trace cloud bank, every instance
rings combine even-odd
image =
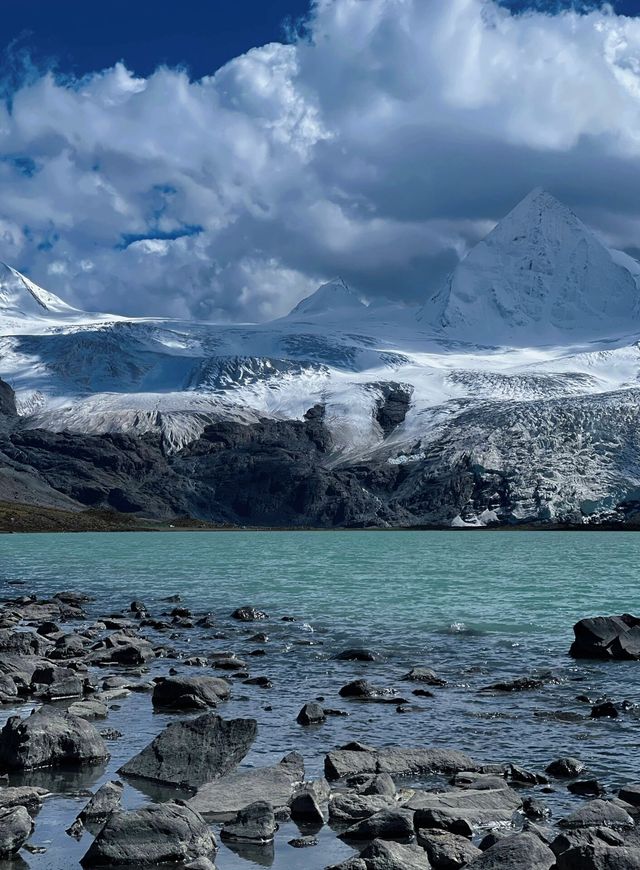
[[[73,304],[93,310],[226,320],[259,320],[281,315],[323,281],[339,275],[365,296],[414,301],[426,298],[474,241],[535,185],[543,185],[572,206],[611,243],[634,252],[640,242],[640,19],[618,16],[605,8],[587,13],[517,15],[489,0],[316,0],[304,33],[290,45],[272,44],[254,49],[200,81],[191,81],[183,71],[161,68],[148,78],[135,78],[122,64],[75,81],[44,74],[17,89],[0,109],[0,256]]]

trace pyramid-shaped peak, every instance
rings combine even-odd
[[[360,298],[346,283],[340,276],[322,285],[312,294],[304,299],[294,307],[288,316],[305,316],[326,314],[347,309],[366,309],[365,305]]]
[[[537,187],[512,209],[482,241],[478,243],[458,265],[438,294],[424,306],[419,318],[451,336],[484,344],[536,345],[569,340],[589,340],[626,332],[639,320],[640,300],[635,276],[569,208],[544,189]]]
[[[37,285],[24,275],[4,262],[0,262],[0,315],[10,315],[14,317],[44,317],[73,313],[77,311],[52,293]]]

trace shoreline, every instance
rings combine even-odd
[[[529,523],[515,524],[497,524],[489,526],[458,526],[427,524],[421,525],[384,527],[376,526],[365,527],[347,526],[334,527],[269,525],[263,526],[218,525],[191,518],[180,518],[164,521],[101,510],[67,511],[62,509],[41,507],[22,503],[0,502],[0,534],[71,533],[156,532],[362,532],[416,532],[433,531],[457,533],[498,532],[640,532],[640,523],[628,524],[605,522],[598,524]]]

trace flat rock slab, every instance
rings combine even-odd
[[[424,748],[409,749],[391,748],[387,749],[364,751],[336,750],[327,754],[324,765],[326,778],[332,781],[363,773],[387,773],[392,775],[452,774],[462,771],[472,771],[477,769],[476,763],[467,755],[456,750]]]
[[[154,804],[130,811],[113,812],[81,861],[84,868],[99,867],[153,866],[167,863],[184,863],[189,860],[212,855],[216,849],[215,839],[202,817],[190,807],[181,802],[172,802],[163,804]]]
[[[169,785],[178,785],[196,788],[228,773],[244,758],[254,741],[257,733],[257,723],[255,719],[241,719],[225,720],[213,713],[207,713],[195,719],[170,724],[143,750],[120,768],[119,772],[126,776],[150,780]]]
[[[207,818],[222,820],[234,819],[238,812],[250,804],[261,801],[270,803],[276,811],[282,808],[287,807],[296,789],[304,779],[304,764],[302,758],[293,752],[275,766],[241,771],[227,775],[201,786],[188,805]]]
[[[473,870],[550,870],[555,867],[556,857],[549,847],[544,844],[535,834],[526,832],[506,837],[500,840],[467,866]]]
[[[509,788],[479,790],[471,789],[462,789],[439,793],[418,791],[405,803],[406,807],[416,812],[416,827],[434,827],[432,813],[445,811],[447,817],[455,816],[465,820],[472,827],[480,827],[499,822],[510,822],[514,812],[522,806],[522,801],[516,792]]]
[[[0,770],[19,770],[53,766],[75,766],[104,762],[110,757],[104,741],[96,729],[87,721],[67,713],[63,714],[44,707],[23,719],[15,715],[8,719],[0,734]]]

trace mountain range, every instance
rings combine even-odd
[[[417,307],[363,300],[339,278],[324,285],[283,318],[263,324],[217,324],[88,313],[74,308],[9,266],[0,266],[0,500],[78,511],[96,507],[163,519],[185,516],[234,525],[385,526],[472,526],[534,524],[635,524],[640,510],[640,264],[625,253],[611,249],[568,208],[544,190],[533,190],[463,259],[434,296]]]

